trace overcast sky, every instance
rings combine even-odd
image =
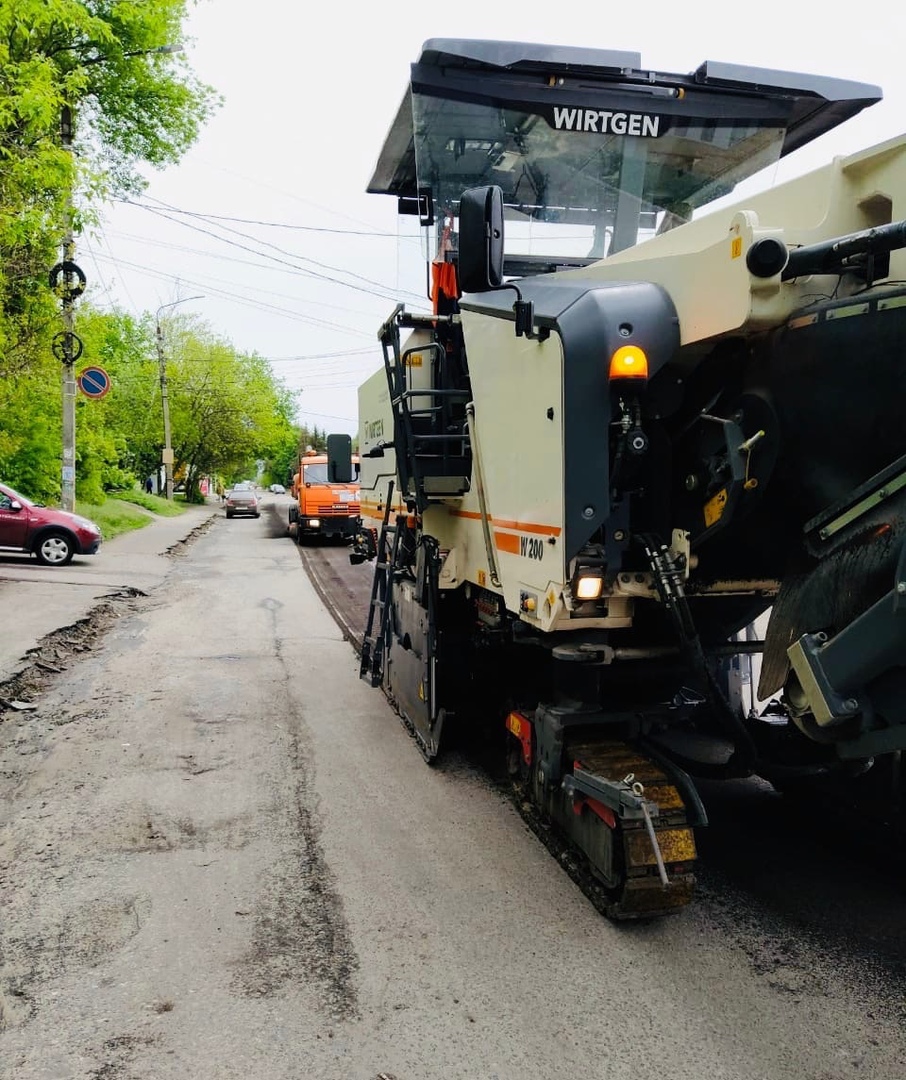
[[[181,164],[152,175],[141,205],[112,205],[99,232],[79,238],[79,261],[88,275],[94,302],[138,314],[186,297],[205,295],[174,310],[193,313],[239,349],[265,356],[297,400],[299,420],[330,430],[356,432],[356,386],[382,362],[376,332],[400,297],[412,310],[424,306],[424,265],[411,218],[400,224],[394,198],[364,194],[376,159],[424,40],[435,37],[499,39],[638,51],[644,68],[684,74],[711,60],[852,79],[882,86],[885,100],[785,160],[764,177],[764,186],[906,132],[906,66],[903,5],[892,0],[845,6],[761,0],[756,4],[650,0],[618,5],[572,0],[496,4],[481,0],[460,0],[444,9],[408,2],[308,4],[277,0],[199,0],[187,30],[193,41],[187,56],[197,74],[224,95],[224,105]]]

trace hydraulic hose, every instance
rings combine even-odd
[[[656,537],[645,535],[640,538],[652,570],[659,595],[674,622],[681,648],[689,663],[704,681],[708,698],[720,723],[732,740],[734,749],[729,758],[721,763],[704,762],[671,752],[670,756],[680,767],[698,777],[709,779],[724,779],[750,776],[754,770],[757,759],[757,749],[749,732],[727,699],[707,660],[682,585],[682,575],[666,545]]]

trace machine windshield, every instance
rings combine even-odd
[[[624,51],[503,41],[442,38],[425,42],[379,156],[367,190],[397,197],[400,215],[417,215],[426,230],[428,260],[455,262],[458,208],[463,190],[491,185],[501,188],[507,217],[505,271],[515,276],[585,264],[625,249],[688,220],[696,210],[733,191],[736,185],[881,99],[878,87],[823,77],[707,61],[687,74],[642,69],[640,55]]]
[[[651,101],[628,108],[593,109],[570,105],[553,105],[536,112],[490,104],[450,100],[415,92],[411,95],[415,159],[419,192],[430,196],[440,228],[455,219],[462,190],[493,183],[503,190],[507,221],[507,254],[599,259],[690,219],[693,210],[730,192],[739,181],[774,163],[781,155],[786,128],[776,115],[770,120],[719,120],[688,116],[679,119],[658,111]]]

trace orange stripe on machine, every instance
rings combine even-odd
[[[494,527],[550,536],[559,536],[562,531],[560,526],[495,518],[489,520]],[[478,512],[455,509],[449,509],[450,516],[476,520],[481,520],[481,516]]]
[[[499,550],[519,555],[519,543],[520,539],[518,535],[513,533],[506,533],[495,531],[494,536],[496,546]]]

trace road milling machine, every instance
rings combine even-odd
[[[648,917],[681,909],[693,893],[696,827],[706,822],[697,780],[762,776],[780,787],[818,774],[849,783],[871,768],[896,778],[906,729],[906,137],[842,158],[787,183],[730,201],[733,188],[881,99],[877,86],[706,61],[690,75],[645,70],[637,53],[504,42],[436,39],[425,42],[367,190],[396,197],[400,214],[417,215],[429,236],[428,303],[420,314],[399,304],[379,331],[385,365],[360,388],[361,530],[350,558],[376,563],[361,663],[362,678],[384,689],[429,762],[455,739],[497,740],[523,796],[581,852],[614,918]]]

